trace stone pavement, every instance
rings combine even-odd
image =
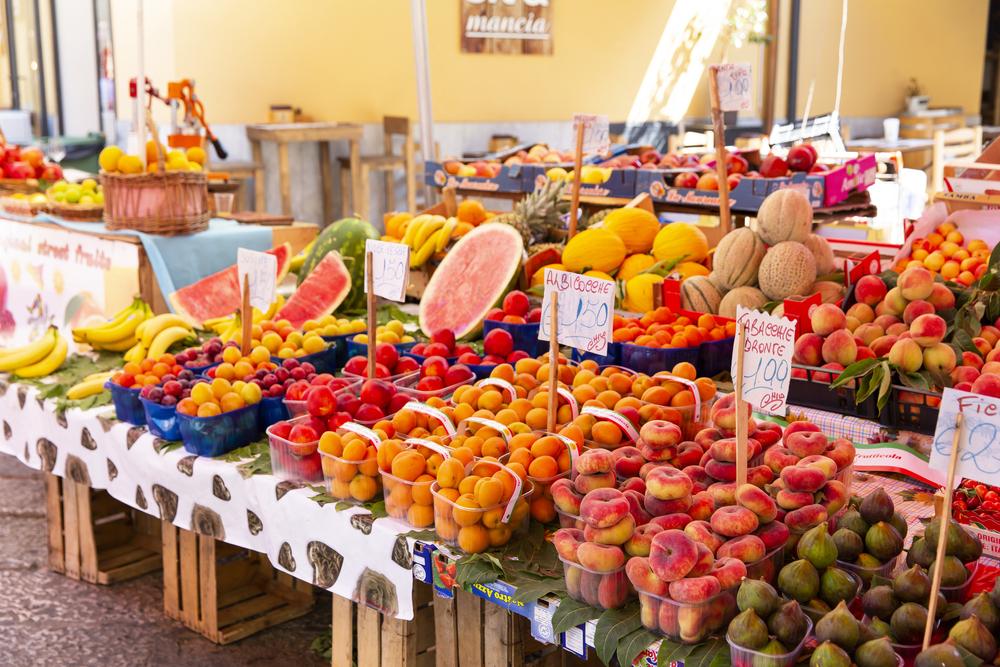
[[[125,667],[148,665],[178,667],[295,665],[299,667],[319,666],[326,663],[308,648],[314,639],[330,632],[331,609],[329,593],[318,593],[316,608],[309,615],[267,630],[229,646],[218,646],[163,615],[161,574],[153,574],[110,587],[78,582],[48,571],[47,562],[44,486],[42,474],[28,468],[12,457],[0,454],[0,667],[68,666]]]

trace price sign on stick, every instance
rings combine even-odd
[[[405,244],[370,239],[366,241],[366,253],[371,253],[373,257],[372,263],[374,272],[373,281],[375,295],[398,302],[405,302],[405,294],[409,277],[409,246]],[[368,283],[366,262],[366,272],[365,279],[366,293]]]
[[[953,448],[957,415],[963,415],[964,425],[959,442],[960,452],[957,463],[955,483],[968,478],[985,484],[1000,485],[1000,399],[948,388],[943,391],[929,464],[931,471],[938,478],[931,480],[942,484],[946,482],[945,474]]]
[[[237,259],[239,282],[243,284],[245,275],[249,288],[249,299],[251,305],[263,311],[267,309],[274,302],[276,285],[277,261],[274,255],[238,247],[238,255]]]
[[[719,106],[722,111],[748,111],[751,107],[751,68],[749,64],[719,64],[716,70],[716,77],[719,94]]]
[[[742,374],[738,369],[738,350],[734,350],[731,372],[734,378],[742,377],[742,398],[759,410],[772,414],[785,414],[791,370],[791,364],[795,339],[795,325],[792,321],[738,306],[737,313],[737,327],[744,326]]]
[[[581,125],[583,130],[581,146],[582,154],[606,154],[610,147],[609,121],[607,115],[585,114],[574,114],[573,120],[574,126],[574,131],[578,131]]]
[[[598,278],[552,269],[545,269],[545,288],[539,332],[539,340],[550,340],[553,294],[558,294],[557,302],[558,314],[557,342],[587,352],[605,355],[612,334],[615,288],[614,282]]]

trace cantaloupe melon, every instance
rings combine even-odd
[[[794,241],[803,243],[812,231],[813,211],[806,196],[797,190],[787,188],[776,191],[767,196],[761,205],[751,227],[767,245],[772,246],[785,241]]]
[[[713,271],[719,283],[727,289],[750,285],[756,285],[758,269],[766,251],[764,243],[751,229],[744,227],[732,231],[721,239],[713,255]]]
[[[807,247],[801,243],[787,241],[778,244],[767,251],[758,271],[758,280],[760,289],[770,300],[781,300],[794,295],[807,295],[816,277],[816,264],[815,259]]]
[[[629,253],[644,253],[649,251],[660,228],[660,224],[655,214],[642,208],[632,207],[611,210],[605,217],[602,224],[603,228],[614,233],[620,237]]]
[[[605,229],[599,228],[581,231],[568,242],[562,254],[562,263],[568,271],[580,273],[589,270],[596,270],[608,273],[615,271],[626,257],[626,246],[619,236]]]
[[[657,261],[687,261],[700,262],[704,261],[708,253],[708,242],[703,232],[696,226],[681,222],[674,222],[663,226],[656,236],[653,245],[653,254]]]
[[[823,303],[834,303],[844,296],[845,289],[842,284],[830,281],[816,281],[805,294],[810,295],[816,293],[820,293]]]
[[[828,241],[824,237],[814,234],[810,234],[803,243],[813,254],[816,260],[817,272],[819,276],[830,274],[836,270],[836,265],[833,251]]]
[[[761,309],[768,301],[767,297],[757,288],[749,286],[738,287],[726,293],[719,306],[718,314],[725,317],[736,318],[737,306],[741,305],[747,308],[757,309]]]
[[[705,313],[717,313],[723,295],[713,282],[706,276],[693,276],[682,283],[680,289],[683,309]]]

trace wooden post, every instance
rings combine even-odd
[[[951,520],[951,509],[954,485],[963,424],[963,416],[960,411],[956,417],[955,429],[949,461],[949,465],[944,490],[944,499],[940,515],[940,528],[935,560],[939,565],[943,563],[946,551],[947,536]],[[927,617],[923,641],[923,649],[927,649],[930,644],[935,622],[943,568],[939,566],[935,570],[932,578]]]
[[[720,107],[720,103],[717,76],[718,72],[718,66],[714,65],[709,67],[709,85],[711,108],[713,124],[713,132],[715,136],[716,160],[716,167],[720,197],[719,214],[722,235],[726,234],[732,229],[731,222],[727,167],[726,167],[725,126],[723,113]]]
[[[368,357],[368,378],[376,378],[375,371],[376,320],[376,302],[374,290],[373,263],[373,252],[366,252],[365,262],[366,266],[367,317],[368,341],[367,347]]]
[[[241,353],[243,357],[248,357],[250,352],[250,345],[253,320],[253,313],[250,304],[250,295],[248,279],[248,275],[244,274],[242,288],[241,319],[242,328],[241,343]]]
[[[568,238],[572,239],[575,235],[577,228],[578,220],[577,220],[580,196],[581,176],[583,151],[584,129],[584,123],[580,122],[577,127],[576,142],[574,160],[574,175],[571,194],[571,207],[569,215],[569,225]]]
[[[734,380],[734,389],[736,396],[736,437],[737,441],[736,460],[736,488],[746,483],[747,475],[748,422],[745,410],[746,403],[743,398],[743,374],[746,327],[746,323],[740,323],[738,328],[736,342],[737,346],[737,357],[736,376]]]
[[[559,372],[558,363],[559,349],[557,337],[558,325],[558,292],[554,291],[551,293],[550,312],[550,347],[549,351],[550,363],[548,406],[548,416],[547,427],[549,432],[555,432],[558,406],[558,378]]]

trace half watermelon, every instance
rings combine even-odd
[[[169,295],[168,300],[176,313],[198,324],[207,319],[228,316],[240,308],[242,297],[237,270],[238,265],[234,264],[196,282],[179,289]],[[291,255],[291,244],[285,243],[265,252],[275,256],[277,261],[276,284],[280,283],[288,271]]]
[[[329,251],[311,271],[292,296],[278,312],[275,319],[287,319],[293,327],[299,328],[307,321],[317,319],[331,313],[344,301],[351,289],[351,275],[337,251]]]
[[[422,331],[428,336],[445,329],[453,331],[456,338],[466,338],[478,332],[488,311],[498,303],[517,278],[522,265],[524,251],[522,237],[512,226],[501,223],[487,223],[477,227],[462,237],[449,251],[435,270],[422,296],[419,308],[419,320]]]

